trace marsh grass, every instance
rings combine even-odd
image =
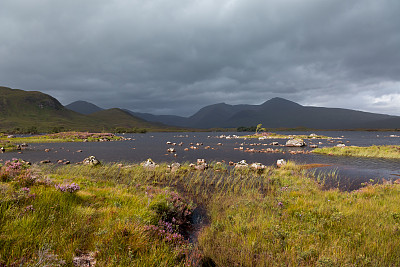
[[[313,153],[323,154],[342,156],[368,157],[399,159],[400,157],[400,146],[387,145],[385,146],[378,146],[360,147],[356,146],[336,147],[332,147],[318,148],[313,150]]]
[[[325,185],[329,179],[336,180],[338,175],[334,171],[318,177],[302,166],[290,162],[284,167],[279,169],[272,167],[259,171],[248,169],[235,169],[219,164],[209,164],[215,168],[196,172],[187,163],[173,173],[165,163],[151,170],[135,164],[104,164],[100,166],[87,166],[83,165],[34,167],[32,171],[39,177],[28,193],[22,186],[9,180],[0,184],[1,206],[0,262],[7,264],[26,262],[34,263],[38,261],[40,251],[47,247],[48,261],[64,261],[71,266],[73,257],[82,253],[95,252],[98,266],[198,266],[203,262],[220,266],[399,266],[400,259],[400,185],[388,183],[379,185],[368,184],[357,191],[343,192],[336,188],[327,190]],[[190,244],[186,237],[190,222],[190,214],[197,205],[207,210],[208,224],[204,225],[198,236],[198,244]],[[81,189],[74,193],[60,192],[53,185],[77,183]]]

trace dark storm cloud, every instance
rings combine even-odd
[[[233,104],[259,104],[272,97],[279,96],[307,105],[313,105],[349,108],[400,115],[400,52],[400,32],[397,27],[400,23],[400,2],[396,0],[349,0],[345,1],[323,0],[247,0],[195,1],[155,0],[139,1],[117,0],[113,1],[91,0],[82,1],[28,0],[2,0],[0,4],[0,77],[1,85],[30,90],[38,90],[51,94],[65,104],[80,99],[89,101],[106,108],[123,107],[137,111],[189,115],[205,105],[221,102]]]

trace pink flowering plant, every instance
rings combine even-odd
[[[26,162],[20,159],[18,159],[14,158],[14,159],[6,161],[3,165],[0,165],[0,180],[4,182],[9,181],[16,177],[17,177],[25,172],[29,169],[30,165]]]
[[[188,226],[190,223],[190,219],[192,212],[195,207],[193,203],[188,201],[181,196],[177,193],[169,190],[168,188],[164,189],[149,186],[146,190],[146,194],[149,200],[149,208],[154,211],[157,216],[156,217],[163,221],[172,223],[182,228]]]
[[[183,235],[177,232],[177,230],[176,226],[171,223],[160,220],[157,225],[151,225],[145,226],[145,230],[149,232],[154,236],[166,242],[176,245],[182,245],[187,243],[189,242],[185,239]]]
[[[80,186],[79,185],[75,183],[70,183],[72,184],[59,184],[55,185],[55,188],[60,191],[63,192],[75,193],[76,192],[80,190]]]
[[[149,201],[149,209],[153,211],[155,216],[153,221],[158,218],[158,222],[145,226],[145,230],[158,239],[170,244],[176,247],[179,257],[188,258],[190,254],[190,249],[187,249],[190,245],[189,241],[185,238],[191,225],[191,217],[194,207],[193,203],[186,200],[177,193],[168,189],[169,188],[164,189],[148,186],[146,190],[146,195]]]

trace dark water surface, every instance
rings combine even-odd
[[[280,139],[269,139],[265,140],[249,139],[236,139],[216,138],[222,135],[243,135],[247,133],[164,133],[128,134],[123,136],[133,138],[129,141],[107,142],[32,144],[20,154],[13,152],[0,154],[0,161],[15,158],[21,158],[28,161],[35,162],[46,160],[53,162],[60,160],[68,160],[72,163],[78,162],[89,156],[94,155],[101,161],[110,162],[140,162],[150,158],[157,162],[194,162],[199,158],[205,158],[208,162],[215,161],[237,162],[244,159],[249,163],[259,162],[265,165],[274,165],[278,159],[290,160],[303,164],[315,163],[320,164],[329,164],[327,167],[317,168],[316,172],[328,173],[335,172],[340,180],[341,188],[350,189],[359,187],[360,183],[372,180],[378,181],[382,179],[393,180],[400,178],[400,160],[331,156],[312,154],[301,154],[293,155],[288,153],[289,150],[310,150],[310,147],[300,148],[291,148],[261,144],[269,144],[274,141],[284,144],[288,140]],[[364,146],[379,145],[400,145],[400,137],[391,137],[391,135],[400,135],[398,132],[360,132],[329,131],[316,133],[340,139],[332,139],[333,143],[321,139],[306,140],[307,144],[322,142],[318,147],[335,146],[340,142],[348,145]],[[286,153],[250,153],[233,149],[241,146],[245,148],[263,149],[267,148],[282,149]],[[279,132],[285,134],[309,134],[312,132]],[[190,149],[184,152],[184,148],[190,148],[190,142],[199,149]],[[175,148],[176,153],[167,153],[167,148]],[[167,141],[178,144],[174,146],[166,144]],[[200,142],[203,145],[195,145]],[[255,146],[249,144],[260,144]],[[49,153],[44,151],[50,149]],[[177,145],[182,142],[182,146]],[[211,147],[205,150],[207,146]]]

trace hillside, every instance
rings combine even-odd
[[[26,129],[36,127],[36,129],[48,131],[55,128],[87,130],[86,125],[88,126],[93,125],[87,117],[67,109],[62,106],[58,100],[46,94],[34,91],[26,91],[4,87],[0,87],[0,130]]]
[[[6,132],[47,132],[63,130],[94,131],[100,131],[104,130],[111,131],[117,127],[134,128],[144,128],[158,130],[171,128],[158,123],[153,123],[147,122],[128,113],[119,109],[113,109],[101,111],[87,116],[70,110],[66,108],[56,99],[46,94],[35,91],[26,91],[4,87],[0,87],[0,130]]]
[[[100,125],[103,127],[110,127],[117,128],[115,127],[131,128],[135,127],[140,128],[155,128],[156,125],[134,116],[123,110],[118,108],[111,108],[113,109],[103,110],[88,115],[88,117],[94,119],[92,120],[100,121]]]

